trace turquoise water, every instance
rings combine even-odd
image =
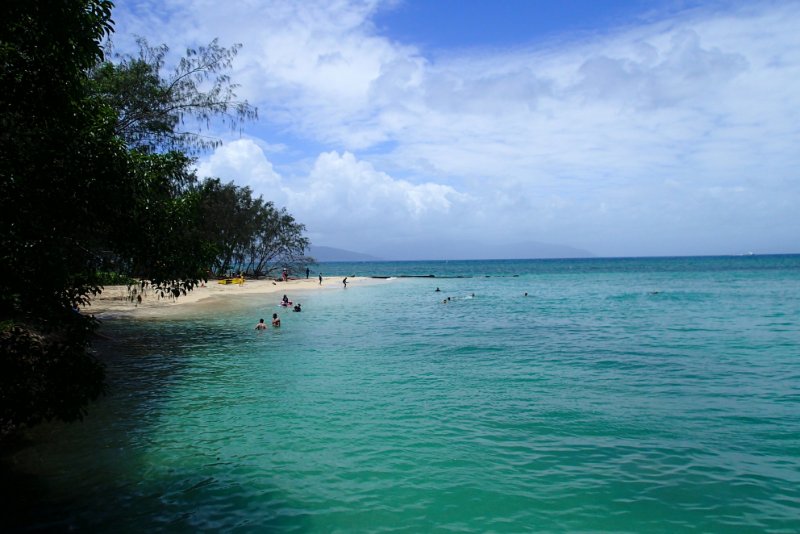
[[[303,302],[303,314],[276,309],[274,295],[240,299],[235,307],[181,320],[109,321],[104,329],[114,341],[104,343],[111,390],[83,423],[39,428],[35,442],[12,455],[17,476],[14,526],[132,532],[210,530],[275,532],[579,532],[798,532],[800,524],[800,256],[773,257],[327,264],[320,268],[325,275],[437,275],[357,283],[289,297]],[[254,322],[277,311],[284,321],[281,330],[253,331]]]

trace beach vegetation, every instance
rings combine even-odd
[[[252,239],[258,229],[260,213],[264,203],[262,197],[254,198],[250,188],[237,186],[232,182],[223,184],[220,179],[212,178],[204,181],[198,188],[202,204],[203,222],[205,234],[211,237],[217,254],[211,265],[212,274],[222,276],[233,270],[240,270],[244,259],[242,251]]]
[[[128,201],[126,232],[118,238],[116,245],[118,273],[137,279],[142,287],[148,286],[163,296],[177,297],[191,290],[207,277],[207,268],[217,255],[212,239],[204,235],[201,220],[201,198],[196,189],[197,179],[189,157],[181,152],[149,153],[136,149],[129,152],[130,171],[134,176],[135,189]]]
[[[254,196],[249,189],[197,179],[192,154],[220,143],[201,132],[213,121],[233,126],[256,115],[255,109],[237,100],[227,73],[239,45],[226,50],[216,43],[189,51],[170,76],[161,77],[167,48],[141,44],[140,56],[111,63],[103,48],[113,29],[110,0],[85,0],[55,3],[32,0],[0,2],[0,157],[0,361],[0,436],[54,417],[66,421],[82,418],[90,401],[103,392],[103,367],[88,350],[98,323],[90,314],[90,301],[112,280],[125,280],[175,298],[193,288],[215,269],[252,262],[254,267],[276,257],[274,250],[288,257],[300,256],[307,244],[302,227],[285,212]],[[287,236],[273,236],[267,232],[283,232]]]
[[[204,236],[214,236],[217,253],[211,272],[217,276],[222,276],[231,271],[244,272],[257,278],[298,262],[300,258],[306,258],[304,254],[309,245],[309,240],[304,236],[305,226],[294,219],[285,208],[276,208],[274,203],[266,201],[261,197],[254,197],[249,187],[240,187],[231,182],[226,184],[214,178],[204,180],[199,189],[202,200],[202,219],[205,226]]]
[[[243,257],[248,259],[249,263],[245,263],[245,272],[252,272],[254,276],[269,275],[283,267],[290,271],[300,270],[310,263],[314,263],[314,259],[305,255],[305,250],[311,245],[309,239],[304,236],[305,226],[294,219],[285,208],[277,208],[270,202],[266,202],[261,211],[257,232],[243,250]]]

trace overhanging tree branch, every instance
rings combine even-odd
[[[234,91],[238,87],[225,72],[232,68],[233,61],[242,45],[236,44],[228,48],[220,46],[215,38],[209,45],[188,50],[168,77],[162,77],[169,48],[165,45],[151,47],[144,38],[138,38],[139,57],[128,55],[117,56],[117,62],[106,61],[95,68],[91,74],[98,94],[120,111],[116,130],[129,146],[150,152],[179,150],[192,154],[220,145],[219,139],[196,132],[178,132],[175,127],[193,118],[199,130],[209,127],[215,119],[232,130],[245,121],[257,118],[257,109],[244,100],[238,100]]]

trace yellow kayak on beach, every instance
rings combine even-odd
[[[243,285],[244,283],[244,279],[245,278],[242,277],[238,278],[230,278],[222,279],[218,280],[218,284],[228,285],[230,284],[234,284]]]

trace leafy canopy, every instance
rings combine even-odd
[[[139,56],[126,55],[118,56],[118,62],[105,61],[92,71],[96,92],[119,113],[115,131],[130,147],[150,151],[178,150],[189,153],[196,153],[221,145],[219,139],[201,135],[201,131],[209,128],[213,121],[235,129],[243,121],[257,119],[257,110],[245,101],[238,101],[234,90],[239,86],[232,83],[227,72],[242,45],[236,44],[229,48],[221,47],[216,39],[207,45],[188,49],[168,76],[162,77],[169,48],[164,44],[153,48],[144,38],[138,38]]]

